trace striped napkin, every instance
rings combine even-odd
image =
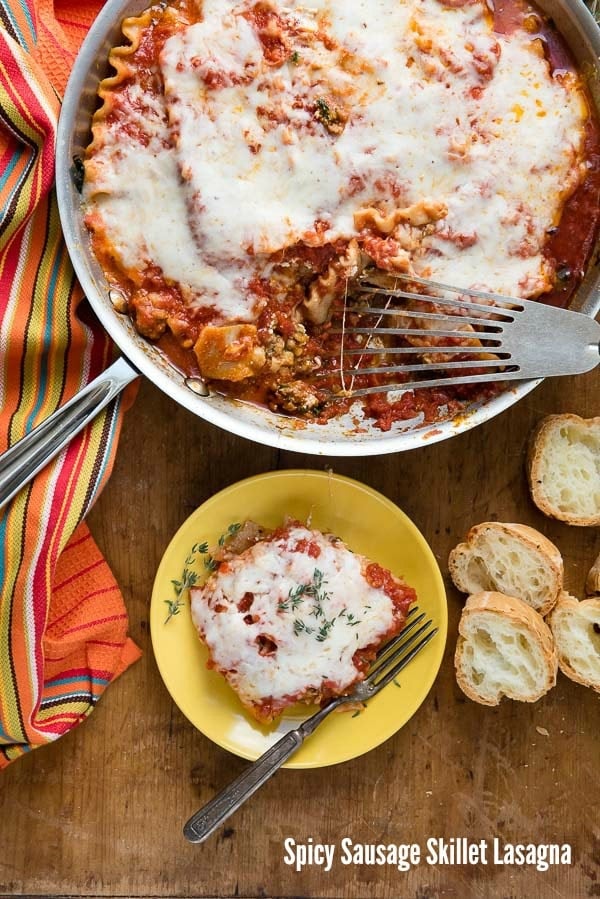
[[[101,4],[100,0],[0,0],[0,452],[5,450],[105,368],[113,358],[111,342],[93,318],[76,281],[62,238],[53,186],[55,132],[61,94],[79,46]],[[0,514],[0,769],[31,749],[56,739],[88,715],[108,684],[140,654],[127,635],[127,617],[120,591],[107,565],[82,520],[110,475],[124,406],[122,401],[105,411]]]

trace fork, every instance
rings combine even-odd
[[[414,276],[395,273],[378,280],[377,274],[363,275],[359,280],[359,297],[344,307],[342,324],[329,332],[341,336],[340,368],[324,370],[314,377],[340,376],[342,390],[334,395],[360,396],[387,391],[536,378],[584,373],[593,369],[600,360],[600,324],[588,315],[531,301],[474,289],[469,290]],[[360,365],[364,357],[384,357],[420,356],[424,355],[463,356],[459,361],[446,358],[396,364]],[[386,382],[353,389],[352,380],[357,376],[385,376]],[[357,316],[373,316],[378,319],[373,326],[346,325],[347,312]],[[381,337],[420,338],[419,345],[384,346]],[[385,327],[385,319],[389,316],[421,320],[416,326]],[[390,384],[389,375],[416,374],[416,378]],[[400,300],[419,301],[424,309],[405,308],[396,304]],[[478,340],[482,346],[456,345],[456,339]],[[364,342],[359,346],[345,346],[350,336]],[[426,289],[425,294],[410,288],[411,284]],[[402,281],[409,282],[407,290],[397,285]],[[354,357],[359,357],[355,365],[347,364]],[[348,390],[345,378],[352,379]]]
[[[235,780],[191,817],[184,826],[183,833],[187,840],[193,843],[203,842],[271,777],[333,710],[346,703],[365,702],[374,697],[397,676],[437,633],[437,628],[431,629],[432,619],[428,620],[415,630],[425,617],[425,613],[412,617],[419,609],[415,606],[409,612],[406,620],[411,619],[397,637],[380,649],[367,677],[355,686],[350,694],[336,697],[296,728],[287,733],[271,747]]]

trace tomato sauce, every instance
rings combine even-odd
[[[546,257],[554,263],[557,276],[553,289],[540,298],[545,303],[566,308],[583,276],[599,233],[600,187],[600,126],[591,98],[587,97],[591,115],[586,126],[585,156],[587,163],[587,172],[585,178],[565,204],[559,225],[549,231],[545,252]],[[546,57],[553,72],[576,72],[576,67],[573,58],[563,39],[552,24],[548,22],[525,0],[494,0],[494,28],[497,33],[509,34],[518,27],[523,26],[531,33],[532,39],[539,39],[542,43]]]
[[[310,557],[315,559],[319,558],[321,551],[319,545],[314,541],[310,541],[304,538],[297,541],[291,549],[292,552],[296,552],[306,554]]]
[[[385,569],[377,563],[373,562],[368,565],[365,573],[365,577],[370,586],[377,589],[382,589],[391,599],[395,607],[405,615],[409,607],[416,599],[416,593],[414,589],[403,583],[399,583],[387,569]]]

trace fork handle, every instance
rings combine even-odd
[[[237,778],[198,811],[186,822],[183,832],[187,840],[193,843],[200,843],[208,837],[263,785],[302,744],[304,740],[340,702],[334,701],[303,722],[298,728],[287,733],[261,756]]]

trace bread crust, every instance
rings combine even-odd
[[[600,617],[600,597],[593,597],[580,601],[564,590],[559,597],[557,604],[548,619],[548,623],[552,632],[557,649],[559,667],[563,674],[575,682],[590,688],[600,693],[600,680],[594,681],[584,677],[573,668],[561,639],[560,622],[561,617],[572,614],[580,615],[582,607],[596,610]]]
[[[600,514],[592,516],[578,515],[573,515],[566,513],[552,505],[543,489],[540,474],[540,467],[548,442],[552,439],[552,435],[556,428],[566,424],[570,424],[585,428],[596,428],[600,431],[600,417],[585,419],[573,413],[562,413],[547,416],[541,420],[532,432],[528,445],[526,465],[527,475],[532,500],[539,509],[547,516],[575,526],[589,526],[600,525]]]
[[[586,594],[589,596],[595,596],[600,594],[600,553],[588,573],[586,580]]]
[[[481,704],[492,706],[498,705],[505,694],[501,693],[495,700],[482,696],[473,688],[469,679],[465,676],[463,658],[466,644],[468,640],[467,625],[470,617],[481,612],[492,613],[526,628],[540,648],[545,665],[546,677],[542,690],[516,701],[535,702],[555,685],[558,667],[558,655],[551,631],[540,615],[521,599],[492,591],[483,591],[468,597],[459,622],[459,633],[455,655],[455,667],[457,683],[463,692],[471,699]]]
[[[450,553],[448,563],[450,575],[454,584],[461,592],[472,593],[474,588],[463,577],[463,563],[473,550],[473,546],[479,537],[487,532],[504,534],[512,537],[529,549],[537,552],[543,557],[548,569],[549,581],[554,584],[544,602],[535,609],[542,616],[547,615],[556,602],[563,585],[564,564],[560,551],[548,538],[532,527],[517,523],[483,522],[472,527],[467,534],[464,541],[456,546]]]

